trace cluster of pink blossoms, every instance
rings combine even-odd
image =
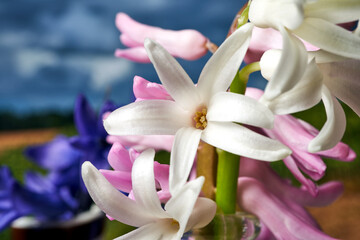
[[[346,117],[336,98],[341,99],[359,115],[359,77],[360,43],[359,30],[347,30],[336,24],[358,20],[360,3],[349,1],[343,5],[338,1],[333,1],[329,4],[322,0],[316,1],[253,0],[241,17],[249,20],[239,24],[227,39],[217,48],[202,34],[194,30],[173,31],[145,25],[137,22],[124,13],[119,13],[116,18],[116,25],[121,32],[120,41],[130,48],[116,50],[115,56],[139,62],[152,62],[162,84],[150,82],[138,76],[134,77],[134,93],[136,101],[104,116],[104,126],[109,134],[108,142],[113,144],[108,157],[112,170],[98,170],[89,163],[83,165],[82,175],[89,192],[95,202],[109,217],[139,228],[117,239],[179,239],[187,231],[207,225],[213,218],[219,206],[217,200],[204,197],[201,189],[206,178],[196,175],[196,156],[200,141],[238,156],[240,160],[237,182],[236,203],[240,208],[257,216],[261,223],[261,231],[257,239],[333,239],[321,231],[320,227],[304,207],[311,206],[326,206],[336,200],[343,192],[342,183],[334,181],[319,186],[315,183],[325,175],[326,166],[321,157],[330,158],[345,162],[354,160],[357,154],[341,141],[345,128]],[[243,59],[247,62],[258,61],[258,69],[269,82],[264,91],[248,87],[244,95],[228,90],[238,73]],[[322,100],[328,119],[320,131],[309,124],[289,114],[310,109]],[[195,61],[209,52],[214,52],[204,67],[195,85],[174,57]],[[282,178],[271,168],[270,162],[281,160],[302,186],[297,188]],[[160,164],[154,160],[155,152],[161,150],[171,152],[170,164]],[[328,41],[328,37],[337,37],[336,41]],[[320,11],[326,5],[328,12]]]

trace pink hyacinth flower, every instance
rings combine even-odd
[[[272,193],[266,188],[265,184],[254,178],[248,177],[240,177],[238,181],[238,204],[245,210],[258,216],[263,224],[269,229],[276,239],[282,239],[286,240],[293,239],[304,239],[311,240],[324,239],[322,240],[330,239],[334,239],[322,232],[311,222],[309,222],[309,217],[305,217],[305,215],[301,215],[285,202]]]
[[[133,149],[127,150],[122,145],[118,143],[114,143],[112,147],[109,152],[108,159],[109,165],[115,170],[100,170],[104,177],[117,189],[131,194],[132,190],[132,186],[131,173],[133,164],[135,159],[141,154]],[[156,188],[160,189],[157,193],[159,198],[162,202],[166,202],[170,198],[169,187],[168,180],[169,182],[169,165],[165,164],[161,164],[157,162],[154,162],[154,169],[155,179],[157,184]]]
[[[151,82],[139,76],[135,76],[133,80],[133,92],[137,102],[138,101],[153,99],[156,99],[173,100],[172,98],[163,85],[157,83]]]
[[[123,44],[130,49],[117,49],[114,56],[128,59],[137,62],[150,63],[150,61],[143,46],[146,38],[154,40],[164,47],[171,55],[188,60],[195,60],[205,55],[208,50],[207,46],[209,43],[208,39],[196,30],[189,29],[177,31],[161,29],[162,28],[147,25],[137,22],[124,13],[118,13],[116,17],[115,23],[121,34],[120,39]]]
[[[129,147],[135,150],[140,152],[146,150],[147,148],[151,148],[156,150],[157,151],[164,150],[170,152],[173,144],[174,138],[174,136],[170,135],[157,135],[135,136],[120,136],[111,135],[107,136],[106,141],[111,144],[117,143],[122,145],[126,147]]]
[[[264,52],[271,49],[282,49],[283,45],[283,40],[281,35],[279,31],[277,31],[272,28],[262,28],[254,27],[252,34],[252,36],[248,50],[244,59],[245,62],[248,63],[259,61]],[[320,49],[314,46],[307,42],[302,40],[303,43],[307,51],[315,51]]]
[[[107,141],[112,144],[116,142],[126,147],[130,147],[138,151],[143,151],[148,148],[152,148],[156,150],[164,150],[170,152],[173,144],[174,139],[174,135],[156,135],[134,136],[118,136],[110,135],[107,137]],[[139,76],[135,76],[133,82],[133,91],[136,101],[140,101],[152,99],[157,99],[172,100],[172,98],[161,84],[150,82]]]
[[[257,239],[274,239],[273,234],[278,239],[301,239],[302,233],[299,234],[296,229],[292,229],[279,223],[276,210],[284,211],[279,215],[285,216],[285,221],[293,221],[297,224],[303,225],[304,229],[313,229],[309,231],[315,231],[320,234],[316,229],[320,229],[317,223],[307,211],[304,207],[309,206],[315,207],[322,206],[326,206],[330,204],[340,197],[344,190],[342,182],[333,181],[319,186],[318,196],[311,195],[308,191],[303,188],[298,188],[291,185],[289,181],[280,177],[270,166],[270,164],[243,157],[240,164],[240,179],[249,178],[254,182],[254,187],[264,188],[262,190],[265,195],[273,196],[267,199],[273,201],[270,205],[279,205],[270,210],[262,208],[253,204],[252,200],[245,196],[239,196],[239,200],[240,205],[248,211],[253,213],[259,217],[262,223],[261,232]],[[239,185],[239,193],[245,189],[240,189],[242,185]],[[265,200],[260,196],[257,197],[262,200],[258,204]],[[276,218],[274,222],[269,219]]]
[[[311,140],[315,138],[319,131],[309,124],[290,115],[276,115],[273,129],[262,129],[266,135],[281,142],[287,146],[292,150],[292,154],[283,160],[288,169],[291,171],[295,178],[305,186],[311,194],[316,195],[318,191],[317,186],[309,179],[308,179],[302,174],[301,170],[308,175],[314,180],[318,180],[323,177],[326,169],[326,166],[321,157],[330,158],[345,162],[354,160],[356,158],[356,154],[349,146],[344,143],[340,142],[335,146],[329,150],[313,153],[308,152],[307,148]],[[261,90],[253,88],[247,88],[246,95],[254,98],[259,99],[263,93]]]

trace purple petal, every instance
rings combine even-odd
[[[97,121],[97,117],[94,111],[86,99],[83,95],[79,95],[76,100],[75,104],[74,113],[74,119],[76,127],[79,133],[79,135],[89,136],[93,136],[97,133],[94,130],[95,125],[96,127]]]
[[[52,141],[45,144],[31,147],[28,147],[25,151],[25,155],[31,159],[35,163],[44,168],[52,170],[57,170],[66,168],[78,162],[81,155],[81,153],[71,145],[69,139],[64,136],[59,135]]]

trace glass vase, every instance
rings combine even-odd
[[[248,240],[255,239],[260,231],[260,223],[258,219],[254,216],[250,214],[242,212],[238,212],[234,214],[216,214],[214,218],[208,225],[203,228],[199,229],[194,229],[191,231],[184,234],[182,240],[241,240],[239,239]]]
[[[11,226],[11,240],[40,240],[44,239],[59,240],[101,240],[103,233],[105,221],[105,215],[98,207],[94,205],[88,211],[80,213],[75,217],[67,221],[41,222],[32,217],[22,217],[13,222]]]

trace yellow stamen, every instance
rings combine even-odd
[[[173,227],[180,228],[180,225],[178,221],[174,219],[173,218],[171,224]]]
[[[207,124],[206,113],[207,115],[207,110],[206,108],[202,108],[201,111],[198,111],[196,112],[194,117],[193,118],[195,122],[195,128],[203,130],[206,128]]]

